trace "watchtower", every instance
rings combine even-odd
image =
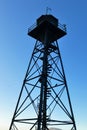
[[[61,56],[58,44],[58,40],[64,36],[66,35],[66,26],[59,23],[59,20],[52,15],[42,15],[37,19],[35,24],[31,27],[28,30],[28,35],[36,39],[35,47],[34,48],[28,67],[19,96],[18,100],[9,130],[36,130],[49,130],[54,127],[54,128],[58,128],[64,130],[76,130],[76,127],[70,97],[69,92],[65,75]]]

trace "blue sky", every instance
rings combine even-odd
[[[71,97],[71,100],[78,130],[86,130],[87,126],[87,12],[87,1],[85,0],[81,0],[77,1],[69,0],[62,1],[56,0],[0,0],[0,130],[8,130],[16,104],[21,87],[26,71],[28,64],[29,60],[31,56],[35,41],[35,40],[27,35],[28,27],[30,27],[36,20],[39,16],[46,13],[46,7],[49,7],[53,10],[48,13],[50,13],[59,19],[60,23],[66,24],[67,26],[67,36],[59,40],[59,44],[63,61],[66,77]]]

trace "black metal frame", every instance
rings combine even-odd
[[[71,103],[70,99],[69,92],[67,84],[63,66],[62,59],[60,53],[59,47],[58,46],[58,42],[56,41],[52,43],[47,43],[48,41],[46,36],[44,41],[44,43],[37,41],[36,42],[28,67],[23,83],[21,90],[12,120],[9,130],[22,130],[20,129],[29,130],[27,129],[31,130],[35,129],[40,130],[49,130],[51,126],[52,127],[57,127],[63,130],[76,130],[75,120],[74,117]],[[22,124],[26,126],[23,128],[22,126]],[[60,116],[61,113],[61,118]]]

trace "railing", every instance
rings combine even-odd
[[[28,29],[28,33],[32,31],[33,29],[37,27],[37,23],[35,23],[29,28]]]
[[[58,28],[59,28],[65,32],[67,32],[66,27],[66,26],[67,25],[63,24],[58,23]]]
[[[57,27],[65,32],[67,32],[66,27],[66,25],[65,24],[61,24],[59,22]],[[28,33],[32,31],[34,29],[39,25],[42,23],[41,21],[41,23],[37,25],[37,23],[35,23],[28,29]],[[52,22],[49,23],[54,24]]]

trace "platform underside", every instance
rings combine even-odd
[[[49,41],[47,42],[53,42],[57,40],[58,39],[59,39],[65,35],[66,35],[66,31],[65,31],[60,28],[55,26],[51,23],[47,21],[46,21],[42,22],[42,23],[38,25],[34,28],[33,29],[28,31],[28,35],[36,39],[41,42],[44,42],[44,38],[46,34],[47,36],[47,37]],[[47,34],[44,33],[48,32],[47,33]]]

